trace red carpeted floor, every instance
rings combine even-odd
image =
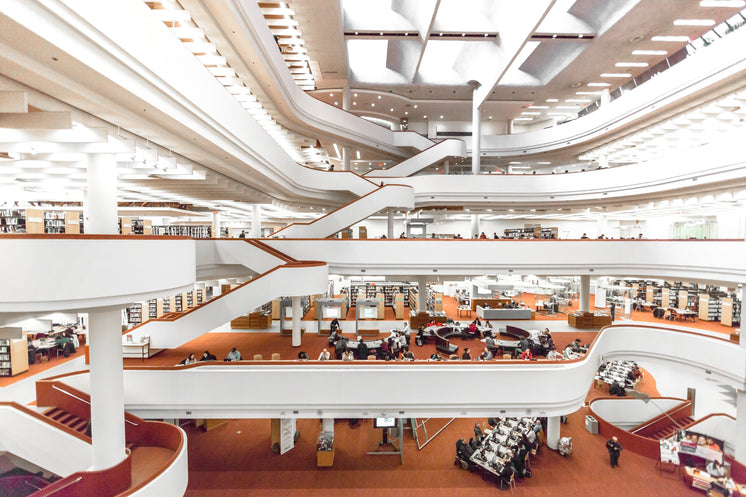
[[[66,362],[82,356],[84,355],[84,347],[81,346],[75,353],[66,358],[62,356],[56,357],[53,352],[49,361],[41,363],[31,364],[30,363],[28,371],[25,372],[12,377],[0,377],[0,388],[6,387],[18,381],[24,380],[29,377],[60,365]]]
[[[417,497],[446,496],[491,496],[500,492],[493,483],[453,465],[456,439],[472,437],[474,423],[483,419],[457,419],[420,451],[408,429],[404,434],[404,465],[396,455],[374,456],[365,453],[375,450],[382,432],[374,428],[371,420],[363,420],[355,428],[342,419],[335,424],[335,458],[333,468],[316,468],[316,438],[320,430],[320,420],[299,420],[297,425],[301,435],[294,449],[283,455],[272,454],[270,443],[270,420],[234,420],[208,432],[186,425],[189,441],[189,484],[186,496],[226,497],[250,495],[258,497],[283,495],[304,497],[355,496]],[[524,496],[699,496],[703,494],[686,487],[684,482],[663,477],[655,469],[655,462],[628,452],[623,452],[619,468],[610,469],[603,437],[588,433],[584,427],[585,408],[569,416],[567,424],[562,426],[562,436],[573,436],[574,453],[566,458],[543,446],[532,462],[533,477],[518,481],[516,494]],[[431,434],[449,420],[431,419],[425,424]],[[655,394],[654,382],[646,380],[645,391]]]

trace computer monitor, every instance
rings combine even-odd
[[[396,418],[375,418],[374,423],[374,427],[377,428],[391,428],[396,426]]]
[[[361,307],[360,317],[364,319],[376,319],[378,316],[378,312],[377,308],[371,307],[363,307],[362,309]]]
[[[341,316],[341,308],[337,307],[324,307],[323,309],[322,307],[322,312],[323,318],[340,318]]]

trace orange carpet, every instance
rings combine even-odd
[[[62,356],[56,357],[53,354],[48,362],[33,364],[29,365],[29,370],[13,377],[0,377],[0,388],[6,387],[18,381],[20,381],[36,374],[47,370],[84,355],[84,348],[80,347],[75,354],[71,354],[67,359]]]

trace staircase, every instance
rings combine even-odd
[[[690,425],[696,421],[690,417],[685,417],[677,420],[678,426],[671,422],[666,426],[662,427],[647,437],[657,440],[668,438],[674,435],[676,431],[682,428]]]
[[[89,419],[81,418],[58,407],[51,407],[42,412],[43,415],[58,423],[82,434],[88,436],[87,430],[89,423]]]

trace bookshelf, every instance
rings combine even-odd
[[[0,211],[0,233],[9,233],[22,232],[26,230],[26,224],[25,211],[20,209],[4,209]]]
[[[143,322],[142,317],[143,305],[140,303],[136,303],[126,309],[127,315],[127,319],[128,323],[135,325],[141,324]]]
[[[50,234],[58,234],[65,233],[66,217],[65,212],[59,211],[44,211],[44,232]]]
[[[28,355],[27,340],[24,332],[24,337],[19,339],[7,338],[0,338],[0,376],[14,376],[29,370],[28,361]]]
[[[25,214],[25,218],[26,232],[36,234],[44,234],[44,214],[43,210],[39,209],[26,209]]]

